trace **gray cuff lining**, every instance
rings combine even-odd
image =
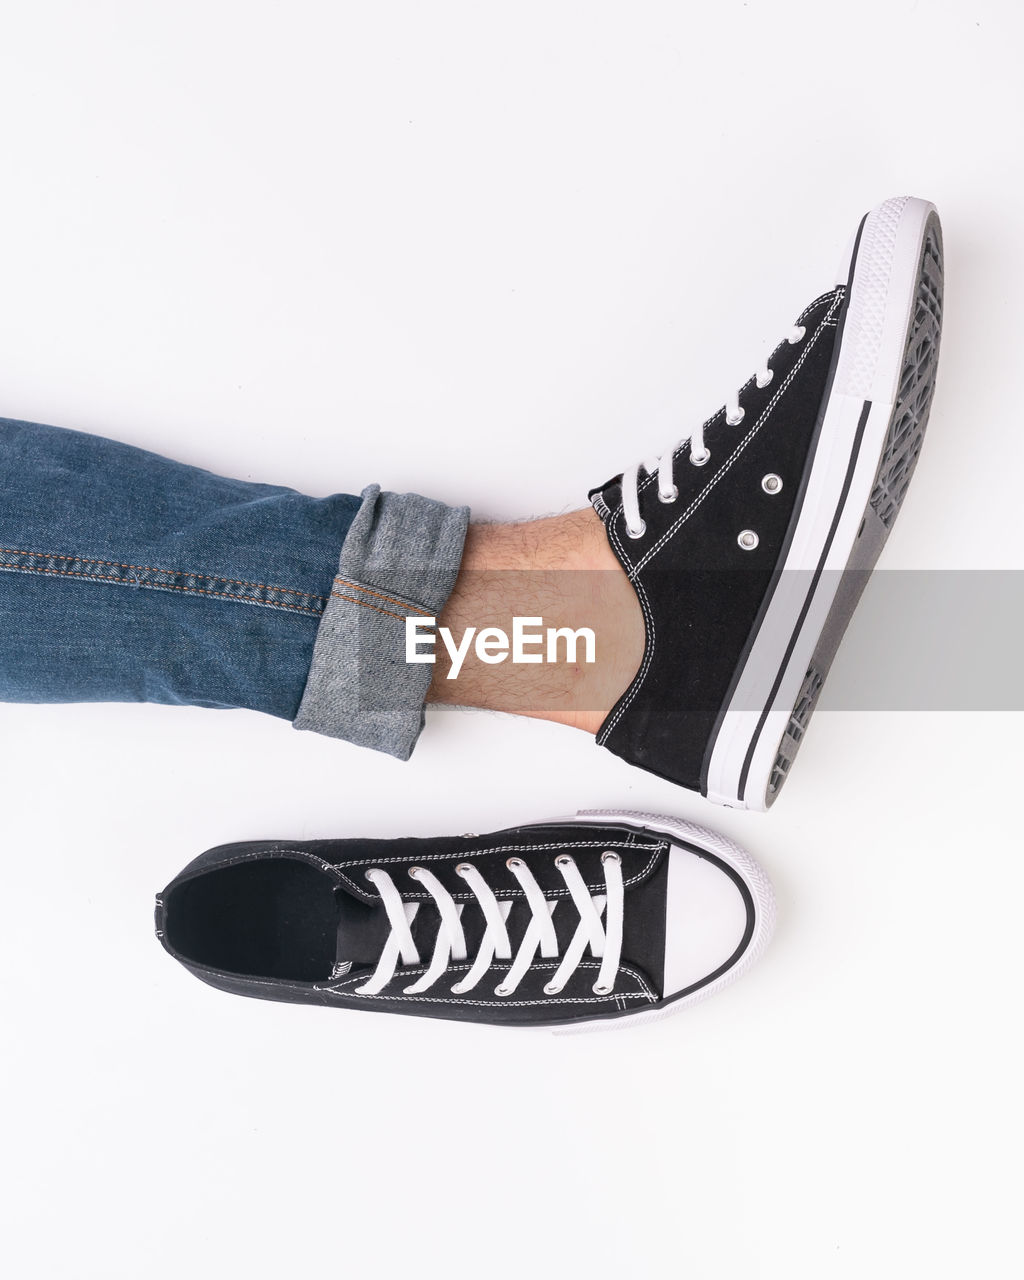
[[[318,629],[310,671],[294,728],[314,731],[390,754],[402,760],[409,759],[424,722],[424,705],[433,670],[433,665],[405,662],[405,617],[423,615],[438,617],[452,592],[458,572],[469,518],[468,507],[455,508],[414,494],[392,494],[372,485],[363,490],[362,503],[343,543],[332,591]]]

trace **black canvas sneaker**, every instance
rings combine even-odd
[[[754,961],[769,940],[774,918],[773,892],[764,873],[748,855],[724,837],[681,821],[637,812],[594,812],[485,835],[435,839],[341,840],[231,844],[208,851],[185,868],[157,898],[156,928],[164,947],[199,979],[225,991],[264,999],[514,1026],[582,1027],[655,1018],[693,1003],[732,981]]]
[[[932,397],[939,346],[943,285],[941,228],[934,206],[917,198],[889,199],[864,217],[837,285],[810,304],[781,344],[731,401],[669,453],[633,468],[590,494],[617,557],[636,590],[645,620],[646,646],[640,670],[597,734],[597,741],[630,762],[729,806],[766,809],[784,783],[849,619],[901,506],[919,455]]]

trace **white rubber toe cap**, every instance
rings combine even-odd
[[[750,928],[750,916],[746,899],[733,878],[714,863],[674,844],[670,851],[667,888],[665,974],[664,996],[669,997],[707,979],[735,956]]]

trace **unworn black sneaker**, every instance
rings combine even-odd
[[[865,216],[838,284],[809,305],[788,335],[733,400],[663,457],[648,461],[590,493],[615,553],[634,585],[645,618],[646,644],[642,667],[597,734],[597,741],[630,762],[730,806],[764,810],[772,803],[786,777],[849,619],[900,508],[919,455],[933,391],[939,346],[943,286],[941,226],[932,204],[903,196],[885,202]]]
[[[759,955],[771,934],[775,907],[769,881],[750,857],[727,839],[681,820],[610,810],[478,836],[456,838],[245,843],[215,847],[192,862],[157,898],[156,930],[165,948],[198,978],[228,992],[273,1000],[508,1025],[584,1027],[589,1024],[654,1018],[699,1000],[737,977]]]

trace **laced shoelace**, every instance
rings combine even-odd
[[[694,466],[705,466],[712,456],[704,441],[704,425],[702,424],[680,439],[675,446],[660,456],[647,459],[624,471],[622,481],[622,497],[626,531],[633,540],[642,537],[646,530],[646,524],[640,513],[640,491],[643,473],[657,477],[658,499],[664,503],[674,502],[678,496],[673,474],[675,456],[688,441],[690,445],[689,461]],[[739,401],[739,392],[734,392],[726,402],[726,423],[731,426],[738,426],[743,420],[745,412]],[[774,372],[768,365],[769,355],[755,373],[756,386],[766,388],[774,378]],[[794,325],[784,340],[793,346],[805,337],[806,329],[801,325]]]
[[[455,868],[473,894],[482,911],[486,927],[475,958],[468,972],[450,988],[457,995],[471,990],[479,983],[494,961],[513,961],[494,992],[499,997],[513,994],[538,955],[550,960],[560,954],[552,916],[560,899],[547,899],[523,858],[512,857],[505,863],[521,887],[532,915],[513,960],[507,922],[514,901],[499,899],[476,866],[463,862]],[[620,963],[623,931],[624,889],[620,855],[610,850],[601,854],[606,893],[592,896],[572,856],[560,854],[555,860],[580,921],[553,976],[544,988],[545,995],[558,995],[575,972],[588,948],[602,962],[592,991],[600,996],[612,992]],[[404,901],[390,874],[380,868],[370,868],[364,873],[380,894],[391,928],[372,977],[355,991],[366,996],[376,994],[391,982],[400,963],[408,968],[422,963],[410,929],[421,903]],[[453,964],[467,961],[467,946],[461,918],[465,903],[456,903],[447,889],[429,869],[414,865],[408,872],[430,895],[439,912],[440,921],[432,956],[425,973],[403,990],[410,996],[430,989]]]

